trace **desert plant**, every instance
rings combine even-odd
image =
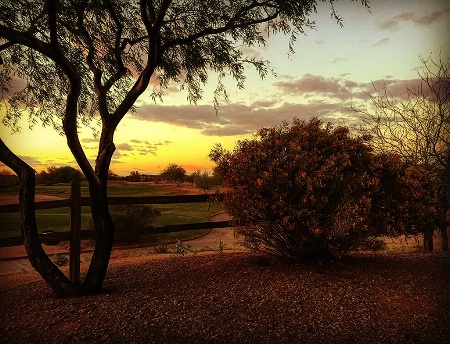
[[[306,259],[322,259],[340,255],[355,248],[364,238],[382,235],[392,236],[407,232],[418,233],[432,228],[433,210],[427,205],[429,198],[425,175],[419,167],[405,165],[399,157],[391,154],[374,154],[365,137],[352,137],[346,127],[335,127],[314,118],[307,122],[294,119],[293,124],[283,123],[280,127],[262,128],[254,139],[240,141],[233,152],[228,152],[218,145],[209,155],[217,165],[214,171],[222,177],[227,190],[225,197],[225,205],[244,238],[244,244],[248,247],[274,255],[286,261],[293,262]]]
[[[160,254],[164,254],[168,253],[168,245],[164,244],[160,244],[160,245],[154,247],[154,253]]]
[[[175,245],[175,252],[177,255],[181,255],[183,256],[187,254],[190,250],[190,249],[189,245],[185,245],[181,240],[177,240],[177,241]]]
[[[133,241],[138,238],[140,229],[147,227],[152,227],[156,217],[161,215],[159,210],[146,205],[114,205],[110,207],[110,214],[116,227],[115,236],[116,240],[121,241]],[[92,220],[89,226],[92,227]]]
[[[171,164],[163,170],[160,174],[162,178],[166,180],[175,182],[176,185],[179,186],[183,183],[186,176],[186,172],[185,169],[175,164]]]
[[[69,259],[64,255],[58,254],[59,253],[55,254],[52,260],[57,266],[64,266],[68,264],[69,263]]]

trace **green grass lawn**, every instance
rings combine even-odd
[[[153,226],[159,226],[200,222],[208,221],[212,215],[223,210],[223,206],[213,205],[208,209],[208,203],[189,203],[187,204],[160,204],[152,206],[161,212],[161,216],[156,218]],[[110,185],[108,191],[109,196],[145,196],[178,195],[183,193],[175,189],[168,189],[161,185],[149,184],[134,184],[130,183],[126,184],[118,184]],[[60,231],[69,231],[69,208],[56,208],[36,211],[38,228],[40,233],[47,230]],[[18,213],[5,213],[0,215],[0,238],[20,236],[19,217]],[[36,193],[65,197],[69,197],[69,185],[58,185],[54,186],[37,186]],[[82,207],[82,229],[89,229],[90,215],[90,207]],[[18,193],[18,187],[1,190],[0,195],[10,193]],[[82,197],[88,197],[88,189],[86,183],[82,183]],[[182,236],[179,232],[177,236]]]

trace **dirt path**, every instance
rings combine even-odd
[[[207,234],[200,237],[184,241],[184,244],[189,248],[191,252],[214,251],[220,250],[220,241],[224,246],[221,247],[226,250],[239,250],[240,246],[235,237],[234,232],[234,228],[217,228],[210,230]],[[25,273],[33,270],[28,260],[24,246],[16,246],[12,247],[4,247],[0,248],[0,276],[9,275],[19,273]],[[111,260],[118,259],[122,259],[126,257],[137,257],[150,254],[154,255],[154,244],[142,247],[118,247],[114,248],[111,256]],[[69,251],[67,242],[62,244],[53,246],[43,245],[44,249],[49,256],[57,254],[63,254],[68,255]],[[82,241],[82,251],[80,259],[82,263],[86,263],[90,261],[92,254],[93,242],[89,241]],[[212,216],[211,221],[224,221],[229,219],[228,213],[220,213]],[[174,245],[170,245],[169,252],[174,250]]]

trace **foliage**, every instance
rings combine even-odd
[[[20,180],[19,179],[16,175],[6,174],[0,174],[0,189],[2,189],[16,186],[20,184]]]
[[[369,96],[370,103],[369,108],[353,106],[356,112],[365,124],[362,130],[372,136],[375,147],[380,151],[394,152],[410,163],[422,166],[426,172],[430,183],[429,187],[434,197],[434,203],[439,212],[439,219],[442,236],[442,248],[447,251],[448,245],[446,214],[450,207],[450,60],[434,62],[431,57],[427,60],[422,59],[423,71],[418,73],[419,78],[414,85],[405,86],[404,92],[393,92],[385,85],[381,89],[374,86],[374,90]],[[425,240],[425,250],[433,250],[433,241],[432,232]]]
[[[216,252],[220,254],[223,254],[224,251],[226,246],[223,240],[221,239],[219,239],[219,242],[217,246]]]
[[[159,245],[154,247],[154,253],[161,254],[167,254],[169,252],[168,249],[168,245],[166,244],[161,244]]]
[[[115,237],[118,241],[132,241],[138,238],[140,229],[147,227],[152,227],[155,218],[161,215],[160,211],[149,206],[141,205],[114,205],[110,207],[110,213],[116,228]]]
[[[181,255],[183,256],[187,254],[190,250],[190,249],[189,245],[184,244],[181,240],[177,240],[177,241],[175,245],[175,252],[177,255]]]
[[[120,179],[120,176],[115,173],[111,170],[109,170],[108,173],[108,179],[111,180],[116,180]]]
[[[37,183],[45,185],[51,185],[63,183],[69,183],[74,180],[79,180],[82,178],[82,174],[79,170],[74,168],[70,166],[66,166],[58,167],[52,166],[47,168],[47,171],[42,171],[38,174],[37,179]]]
[[[405,232],[414,233],[425,230],[432,224],[432,210],[426,204],[428,198],[424,175],[420,169],[403,164],[396,155],[376,155],[362,137],[351,137],[347,128],[326,125],[316,118],[306,122],[295,119],[291,127],[285,122],[281,126],[261,129],[254,139],[239,141],[233,152],[226,151],[218,144],[209,155],[216,163],[215,172],[223,178],[224,186],[228,188],[224,203],[244,237],[245,244],[249,247],[275,255],[287,261],[296,261],[304,259],[320,259],[325,257],[340,255],[354,248],[365,238],[380,235],[398,235]]]
[[[160,175],[162,179],[174,182],[177,186],[181,185],[185,179],[186,173],[185,169],[181,167],[176,164],[171,164],[163,170]]]
[[[199,170],[187,175],[186,174],[184,181],[190,184],[190,185],[194,185],[195,179],[200,175],[200,171]]]
[[[202,190],[203,190],[203,192],[207,194],[212,187],[219,184],[218,178],[215,176],[210,174],[209,172],[205,171],[202,174],[199,170],[196,175],[194,181],[195,186]]]
[[[125,178],[129,181],[132,182],[140,182],[141,180],[141,174],[137,171],[131,171],[129,175]]]
[[[55,254],[52,260],[58,266],[65,266],[69,263],[69,259],[64,255],[59,254]]]

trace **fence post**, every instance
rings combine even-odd
[[[80,279],[80,255],[81,233],[81,185],[80,181],[72,181],[70,185],[70,240],[69,271],[70,279],[75,283],[79,283]]]

